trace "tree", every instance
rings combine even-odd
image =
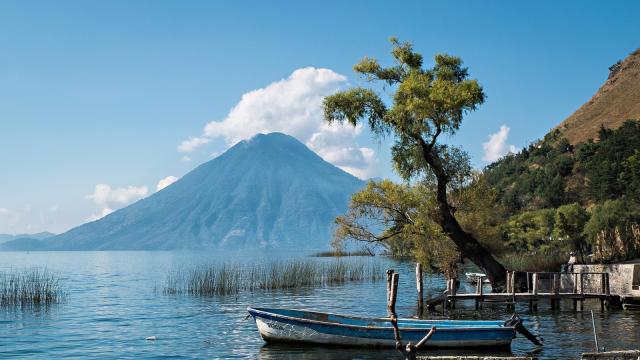
[[[585,224],[589,219],[589,215],[585,209],[577,203],[573,203],[557,207],[555,214],[555,222],[553,230],[553,237],[557,240],[565,243],[569,246],[571,250],[576,250],[586,254],[587,248],[583,232]]]
[[[411,186],[404,184],[397,184],[387,180],[380,181],[369,181],[366,187],[353,195],[347,213],[336,218],[337,227],[334,234],[333,247],[340,250],[346,241],[353,240],[381,246],[395,256],[411,256],[416,258],[424,264],[441,270],[451,276],[455,270],[455,265],[459,260],[459,255],[455,246],[440,230],[437,224],[433,222],[430,216],[434,205],[434,193],[429,187],[422,184]]]
[[[468,159],[460,149],[441,143],[441,135],[455,135],[461,125],[464,115],[477,109],[484,101],[485,96],[482,88],[476,79],[469,79],[469,75],[460,58],[444,54],[435,55],[433,68],[423,69],[423,58],[421,54],[414,52],[411,43],[400,43],[396,38],[392,38],[392,54],[397,64],[384,68],[375,59],[364,57],[353,69],[370,82],[376,81],[393,90],[391,107],[387,107],[381,97],[373,89],[358,87],[339,92],[324,99],[324,116],[327,122],[347,122],[354,126],[365,121],[374,134],[381,136],[392,134],[396,140],[391,150],[395,169],[405,180],[418,179],[435,187],[436,222],[444,233],[451,239],[461,253],[485,271],[496,289],[504,285],[505,269],[473,235],[464,231],[454,214],[455,210],[448,200],[449,192],[458,188],[468,180],[465,171],[469,169]]]
[[[600,204],[594,207],[591,217],[585,226],[584,233],[587,239],[591,244],[594,250],[595,258],[601,261],[626,260],[634,258],[640,255],[640,210],[638,204],[633,201],[622,198],[621,199],[607,200]]]
[[[521,213],[510,217],[505,226],[505,232],[510,246],[519,251],[533,251],[537,250],[546,251],[550,250],[555,246],[552,242],[552,233],[554,225],[554,221],[555,209],[541,209]]]

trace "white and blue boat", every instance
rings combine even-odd
[[[261,337],[268,343],[279,342],[289,342],[329,345],[382,347],[395,347],[394,330],[389,318],[371,318],[339,315],[327,313],[299,310],[259,308],[248,308],[249,313],[255,321]],[[427,348],[436,347],[509,347],[520,325],[520,318],[515,321],[513,319],[505,321],[467,320],[433,320],[397,319],[397,324],[403,341],[417,343],[435,326],[436,330],[426,345]]]

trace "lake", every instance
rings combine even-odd
[[[143,359],[166,358],[343,359],[367,359],[400,358],[396,351],[290,346],[267,346],[260,337],[252,320],[246,318],[246,306],[305,308],[339,313],[386,316],[386,286],[384,281],[356,283],[335,286],[266,292],[243,293],[231,296],[203,297],[162,294],[162,284],[168,271],[212,263],[247,263],[304,256],[298,254],[284,253],[270,256],[260,252],[253,254],[242,252],[209,253],[197,252],[0,252],[0,271],[38,267],[44,267],[59,275],[68,297],[64,303],[42,308],[22,309],[0,308],[0,358],[18,357],[39,359],[60,358],[128,358]],[[601,312],[599,303],[587,301],[584,312],[573,312],[570,303],[563,303],[560,311],[551,312],[548,303],[541,303],[539,311],[533,315],[523,306],[516,309],[529,329],[541,333],[546,344],[537,354],[540,359],[574,358],[584,351],[592,351],[594,346],[589,309],[595,312],[600,344],[611,350],[637,348],[640,341],[640,313],[613,309]],[[416,299],[413,264],[377,257],[373,258],[352,258],[344,261],[377,261],[400,272],[400,281],[397,311],[400,316],[414,316]],[[476,313],[470,305],[449,315],[458,318],[509,318],[504,305],[485,304],[484,309]],[[520,336],[512,342],[512,354],[523,355],[535,350],[534,346]],[[442,276],[429,275],[425,282],[426,292],[433,294],[445,288]],[[464,354],[488,354],[471,350]],[[451,351],[431,351],[440,354],[451,354]],[[316,259],[316,261],[336,261],[332,259]],[[443,317],[439,312],[428,316]],[[144,340],[155,335],[156,341]]]

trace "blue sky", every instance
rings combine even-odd
[[[607,77],[607,67],[640,46],[640,3],[633,1],[611,5],[596,1],[476,2],[286,1],[219,2],[177,1],[1,1],[0,14],[0,233],[48,231],[61,232],[155,192],[159,181],[170,176],[179,177],[226,148],[239,137],[253,131],[287,129],[327,159],[360,176],[393,177],[389,165],[388,144],[373,141],[367,131],[331,130],[320,127],[315,110],[306,115],[304,109],[314,107],[323,94],[360,82],[351,68],[365,54],[389,63],[389,36],[409,41],[429,59],[438,51],[460,56],[486,90],[487,100],[480,110],[467,117],[459,134],[451,142],[465,146],[477,167],[486,166],[484,144],[492,133],[496,152],[521,147],[543,135],[587,100]],[[198,147],[177,147],[190,138],[206,139]],[[212,122],[225,123],[206,128]]]

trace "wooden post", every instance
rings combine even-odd
[[[512,304],[511,306],[514,311],[515,309],[516,299],[516,295],[515,281],[516,273],[517,272],[513,271],[511,273],[511,283],[510,287],[511,287],[512,300]]]
[[[480,302],[482,301],[483,291],[483,278],[479,276],[476,279],[476,293],[478,296],[475,302],[475,306],[476,310],[478,310],[480,306]]]
[[[605,273],[605,283],[606,281],[605,288],[605,293],[606,297],[605,300],[607,308],[609,307],[610,303],[610,275],[609,273]]]
[[[552,290],[555,297],[551,300],[551,305],[552,309],[556,309],[560,303],[559,299],[560,285],[560,274],[558,273],[553,273],[553,279]]]
[[[584,305],[584,277],[582,273],[581,272],[579,276],[580,280],[580,293],[582,296],[581,295],[580,306],[580,311],[583,311]]]
[[[572,292],[575,296],[577,294],[578,286],[578,280],[577,273],[573,273],[573,283]],[[577,300],[575,297],[573,300],[573,309],[574,311],[577,310]]]
[[[603,295],[605,294],[606,280],[606,275],[607,274],[603,273],[601,275],[600,298],[600,303],[601,311],[604,311],[605,303],[605,299]]]
[[[393,314],[395,314],[395,309],[397,294],[398,282],[399,278],[399,274],[394,272],[392,275],[392,279],[390,296],[390,300],[388,306],[388,310]]]
[[[451,280],[451,284],[452,294],[454,296],[451,300],[451,308],[454,309],[456,308],[456,301],[455,296],[457,293],[457,280],[456,278],[452,278]]]
[[[416,283],[418,299],[418,315],[421,315],[423,311],[423,277],[422,266],[420,263],[416,263]]]
[[[394,271],[393,269],[389,269],[386,271],[387,279],[387,306],[389,309],[391,298],[392,277]]]
[[[533,292],[534,298],[532,303],[531,304],[531,310],[533,310],[537,311],[537,304],[538,284],[538,275],[537,273],[533,273],[532,278],[532,282]]]

